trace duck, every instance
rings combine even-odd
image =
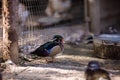
[[[28,11],[26,6],[22,3],[19,3],[18,6],[18,16],[20,20],[20,23],[22,27],[26,26],[27,21],[30,15],[30,11]]]
[[[47,42],[43,44],[39,47],[30,53],[30,54],[42,57],[51,57],[51,61],[49,61],[46,59],[47,62],[55,62],[55,58],[59,53],[63,53],[64,49],[64,38],[60,35],[54,35],[52,40]]]
[[[49,0],[48,3],[47,7],[45,11],[45,14],[46,12],[47,16],[51,16],[55,18],[60,18],[60,19],[68,16],[66,15],[69,15],[69,11],[72,5],[71,2],[71,0]]]
[[[85,71],[85,76],[86,80],[111,80],[109,73],[105,70],[101,68],[100,63],[97,61],[92,61],[88,62],[88,63],[87,67]]]
[[[93,33],[89,33],[84,40],[84,43],[87,44],[93,44],[94,42],[93,38],[94,40],[94,34]]]

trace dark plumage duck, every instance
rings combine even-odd
[[[64,48],[64,44],[63,46],[64,42],[64,38],[60,35],[56,35],[54,36],[52,41],[47,42],[39,47],[34,51],[30,53],[32,54],[43,57],[51,57],[52,58],[52,62],[54,62],[54,59],[56,55],[62,52],[63,52]]]
[[[86,44],[90,44],[93,43],[93,36],[90,36],[86,38]]]
[[[99,62],[95,61],[90,61],[87,66],[87,68],[85,72],[85,74],[86,80],[111,80],[109,74],[106,70],[100,68],[100,66]]]
[[[93,33],[89,33],[84,40],[84,43],[87,44],[93,44],[94,34]]]

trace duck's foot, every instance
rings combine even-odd
[[[47,63],[54,63],[54,61],[47,61]]]
[[[46,57],[45,59],[47,63],[51,63],[55,62],[55,58],[53,56],[51,60],[50,57]]]

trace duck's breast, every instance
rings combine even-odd
[[[55,46],[52,48],[50,53],[49,56],[51,56],[51,57],[56,55],[62,52],[62,50],[60,46],[58,45],[56,46]]]

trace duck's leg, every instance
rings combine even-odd
[[[48,57],[45,57],[45,60],[48,64],[49,60]]]
[[[47,56],[45,59],[47,63],[51,63],[55,62],[55,57],[48,57],[50,58],[49,60]]]
[[[47,63],[51,63],[55,62],[55,58],[53,57],[45,57],[45,59]]]
[[[55,62],[55,57],[53,56],[54,57],[50,57],[52,58],[52,62]]]

